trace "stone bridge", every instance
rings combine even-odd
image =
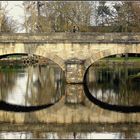
[[[106,34],[98,33],[56,33],[34,34],[24,34],[18,33],[14,34],[10,33],[12,34],[1,34],[0,37],[0,56],[4,55],[17,54],[24,54],[42,56],[48,58],[58,64],[65,72],[66,79],[67,83],[82,83],[84,74],[88,67],[100,59],[111,55],[121,54],[128,53],[135,53],[139,54],[140,52],[140,33],[104,33]]]

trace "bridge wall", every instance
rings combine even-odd
[[[137,43],[133,44],[134,43],[130,44],[126,44],[122,43],[124,44],[107,44],[98,45],[97,44],[98,48],[102,48],[102,49],[99,50],[95,52],[94,50],[90,55],[90,57],[86,59],[85,63],[85,67],[87,68],[94,63],[94,62],[106,57],[113,55],[120,54],[125,54],[129,53],[140,54],[140,44],[135,44]],[[102,45],[106,48],[104,50],[103,48]]]
[[[52,33],[48,34],[42,34],[38,35],[32,34],[10,34],[8,35],[4,34],[0,36],[0,55],[19,53],[23,53],[33,55],[31,54],[42,56],[48,58],[56,63],[65,71],[66,75],[66,81],[69,83],[78,83],[83,81],[83,77],[86,70],[90,65],[102,58],[112,55],[126,53],[140,53],[140,35],[139,33],[135,34],[105,34],[85,33]],[[76,61],[73,60],[77,60],[81,61],[80,63]],[[73,62],[73,64],[68,62]]]

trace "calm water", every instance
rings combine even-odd
[[[107,103],[114,105],[132,106],[136,105],[140,105],[140,78],[137,78],[137,76],[140,72],[140,67],[126,66],[109,66],[107,67],[90,67],[87,77],[88,86],[89,90],[92,95],[92,96],[101,101]]]
[[[52,104],[60,100],[65,93],[65,87],[66,87],[65,83],[64,74],[62,70],[58,66],[54,65],[48,65],[46,66],[32,66],[17,68],[13,67],[5,68],[0,69],[0,99],[5,102],[13,105],[26,106],[26,107],[44,105],[52,103]],[[89,70],[86,77],[89,90],[91,95],[102,102],[108,103],[114,105],[122,105],[127,106],[140,105],[140,79],[135,77],[140,71],[140,67],[125,67],[127,66],[119,67],[95,67],[91,66]],[[70,132],[65,130],[62,132],[44,132],[40,130],[34,132],[32,131],[18,131],[14,130],[14,132],[9,130],[10,131],[0,131],[0,139],[13,138],[21,139],[30,138],[47,138],[51,139],[66,138],[77,138],[77,139],[81,138],[85,139],[98,138],[110,139],[127,138],[140,138],[140,132],[132,132],[130,135],[130,129],[127,125],[125,128],[125,132],[117,131],[112,127],[110,131],[102,131],[98,132],[93,130],[94,131],[89,131],[89,128],[87,131],[81,132],[74,130],[74,132]]]
[[[4,132],[0,133],[0,138],[3,139],[29,139],[38,138],[55,139],[117,139],[134,138],[138,138],[136,139],[140,138],[140,134],[138,133],[132,134],[134,135],[122,133],[109,133],[105,132],[101,133],[93,132],[89,133],[91,132],[85,133],[83,132],[79,133],[81,132],[75,133],[76,132],[72,133],[74,132],[67,133],[69,132],[64,133],[50,132],[35,132],[37,133],[29,132]]]
[[[11,104],[26,106],[44,105],[45,104],[54,103],[61,98],[64,93],[63,77],[63,73],[59,67],[53,66],[47,66],[43,67],[35,66],[28,66],[30,67],[25,67],[19,68],[17,69],[13,67],[0,70],[0,75],[1,79],[0,84],[0,94],[1,100]]]

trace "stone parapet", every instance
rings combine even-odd
[[[139,43],[140,41],[140,33],[103,33],[83,32],[72,33],[70,32],[54,32],[50,33],[35,33],[37,34],[29,33],[11,33],[5,34],[7,33],[0,34],[0,42],[25,42],[32,43],[36,42],[41,43],[54,43],[59,42],[57,43],[64,42],[66,43],[71,42],[77,43],[81,42],[86,43],[84,42],[99,43],[135,43]]]

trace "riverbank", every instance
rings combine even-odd
[[[8,58],[0,59],[0,66],[4,67],[7,66],[5,67],[10,66],[8,67],[13,66],[21,66],[36,65],[40,65],[44,66],[42,65],[54,64],[52,61],[43,57],[34,57],[36,56],[32,57],[25,56],[21,58],[18,57],[14,58]]]
[[[100,66],[115,65],[120,65],[118,66],[123,65],[127,65],[136,66],[140,66],[140,57],[134,57],[122,58],[118,58],[114,57],[112,58],[105,58],[98,61],[93,64],[95,66]]]
[[[22,58],[11,59],[7,58],[9,59],[0,59],[0,66],[19,66],[34,65],[38,64],[39,65],[54,65],[56,64],[52,61],[48,59],[41,57],[33,57],[31,58],[27,57],[23,57],[25,58],[20,59]],[[92,65],[97,66],[101,66],[116,65],[125,65],[136,66],[140,66],[140,57],[131,57],[125,58],[123,57],[119,58],[114,57],[110,58],[104,58],[100,60],[99,60]]]

